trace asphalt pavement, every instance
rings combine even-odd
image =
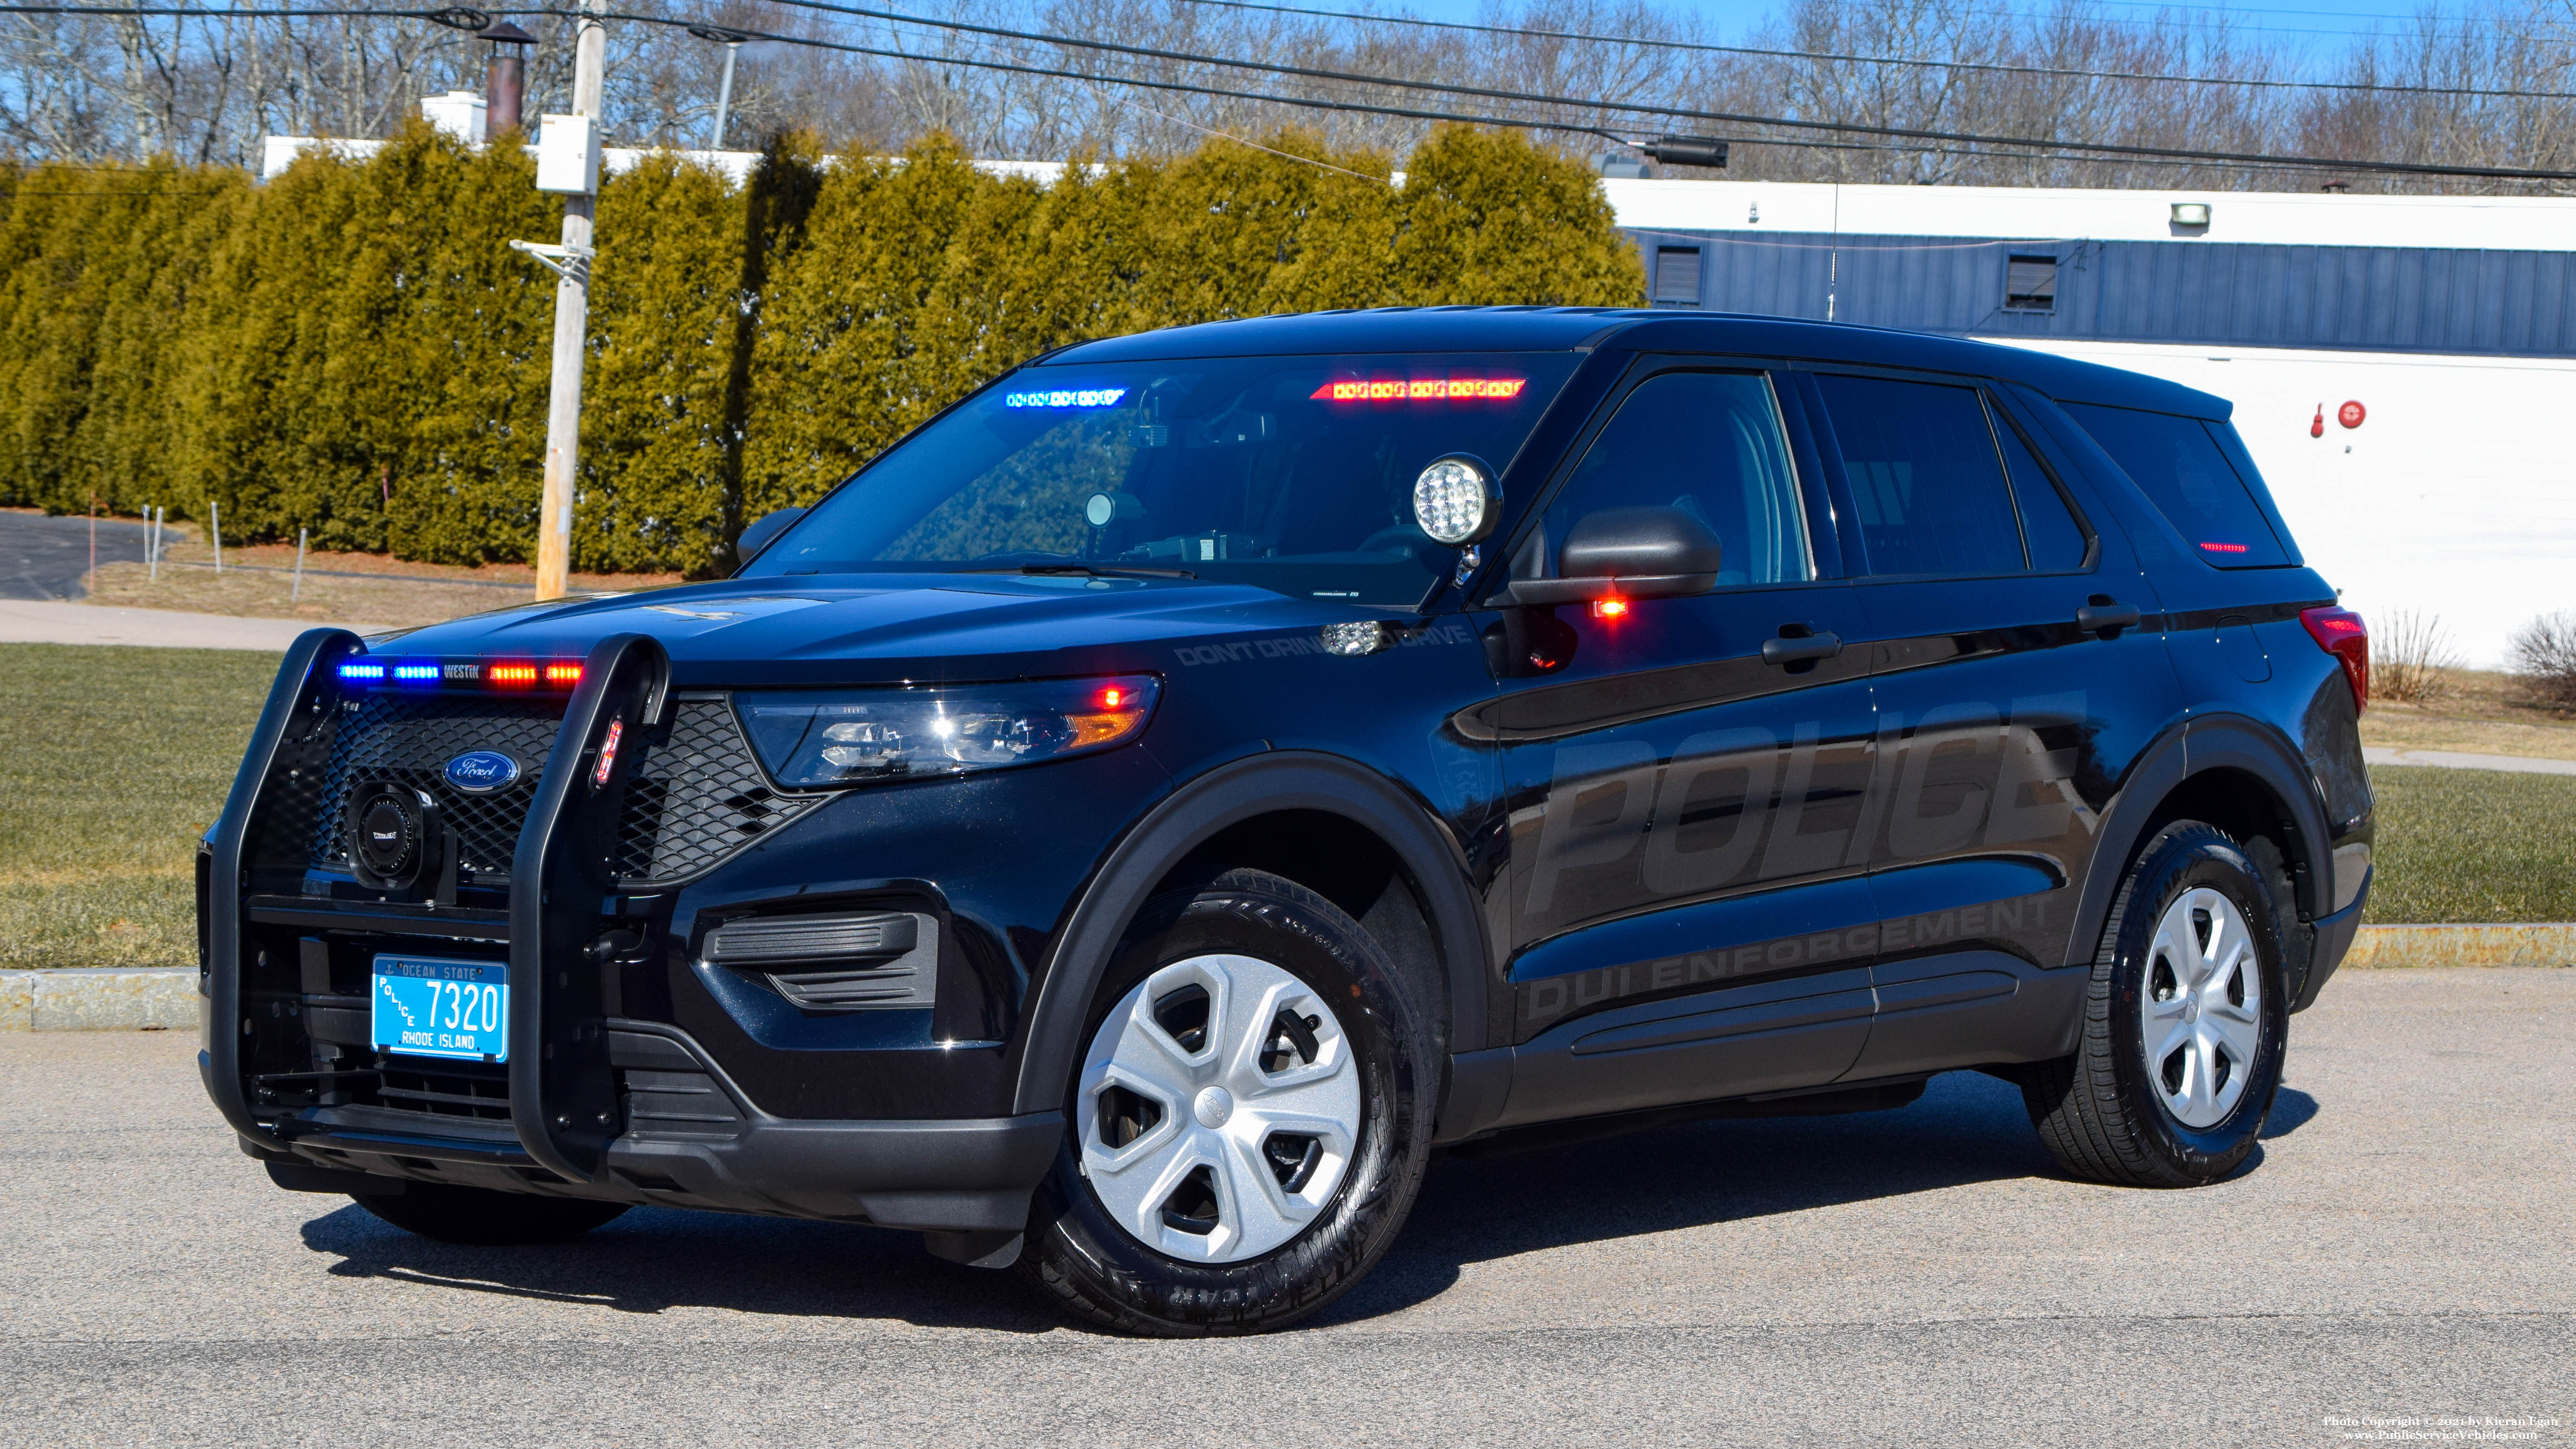
[[[0,1442],[15,1444],[976,1444],[1249,1446],[1519,1444],[2308,1444],[2359,1434],[2445,1435],[2439,1415],[2549,1421],[2508,1442],[2568,1443],[2576,1399],[2576,971],[2448,969],[2347,973],[2294,1025],[2288,1080],[2255,1166],[2221,1185],[2181,1193],[2100,1188],[2055,1178],[2011,1087],[1972,1073],[1942,1077],[1909,1109],[1840,1118],[1706,1123],[1515,1157],[1437,1162],[1410,1227],[1374,1276],[1312,1327],[1252,1340],[1152,1344],[1062,1326],[1011,1277],[930,1260],[911,1236],[865,1228],[639,1209],[572,1246],[514,1251],[453,1248],[406,1236],[341,1200],[274,1191],[203,1101],[185,1033],[0,1036]]]
[[[0,599],[63,600],[84,597],[82,577],[91,566],[91,521],[85,516],[52,516],[14,510],[0,510]],[[147,530],[142,523],[101,518],[96,525],[96,562],[144,562]]]

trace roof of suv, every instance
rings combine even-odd
[[[1931,334],[1756,315],[1580,307],[1444,306],[1332,311],[1268,316],[1175,327],[1076,345],[1044,360],[1049,364],[1100,363],[1233,356],[1286,356],[1388,352],[1484,352],[1549,351],[1610,344],[1645,350],[1710,351],[1963,373],[2018,381],[2060,400],[2108,403],[2225,420],[2233,409],[2228,400],[2158,379],[2024,349]]]

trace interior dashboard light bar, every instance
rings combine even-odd
[[[1011,408],[1107,407],[1116,405],[1129,391],[1125,388],[1095,388],[1091,389],[1060,389],[1005,393],[1004,406]]]
[[[1443,379],[1388,379],[1329,381],[1310,394],[1310,400],[1341,402],[1366,401],[1417,401],[1470,399],[1509,400],[1516,398],[1528,384],[1526,378],[1491,378],[1459,377]]]

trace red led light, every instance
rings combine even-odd
[[[487,678],[496,684],[511,685],[524,685],[536,683],[539,676],[537,667],[532,664],[496,664],[488,670]]]
[[[1593,601],[1590,612],[1597,619],[1614,620],[1626,617],[1630,610],[1630,602],[1622,597],[1613,596]]]
[[[1125,700],[1125,692],[1118,687],[1109,687],[1102,691],[1100,697],[1101,708],[1117,710]]]
[[[2197,545],[2201,549],[2212,553],[2243,554],[2249,550],[2246,544],[2203,541]]]
[[[1470,399],[1510,400],[1517,397],[1527,384],[1526,378],[1457,377],[1442,379],[1384,379],[1336,381],[1323,384],[1310,395],[1310,399],[1339,402],[1368,401],[1416,401]]]
[[[604,738],[592,780],[593,788],[604,788],[611,776],[622,734],[622,718],[613,718]]]
[[[582,666],[575,664],[551,664],[544,667],[544,680],[549,684],[565,685],[578,683],[582,676]]]

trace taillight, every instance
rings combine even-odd
[[[2369,640],[2366,625],[2359,614],[2341,607],[2325,606],[2304,610],[2300,616],[2301,622],[2320,647],[2340,660],[2353,694],[2357,711],[2367,708],[2370,673]]]

